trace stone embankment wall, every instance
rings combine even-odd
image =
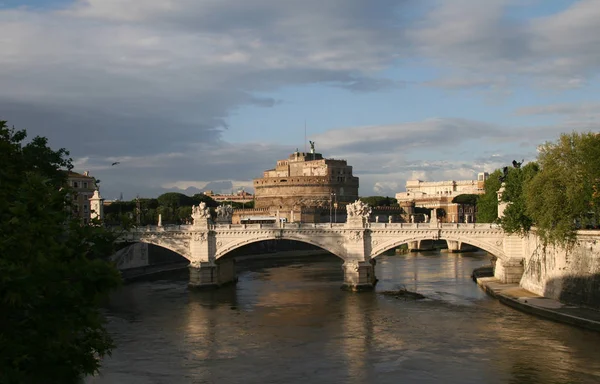
[[[544,247],[534,232],[523,241],[525,258],[524,267],[524,273],[520,283],[523,288],[540,295],[559,300],[563,302],[600,309],[600,231],[580,231],[577,245],[569,250],[552,246]]]

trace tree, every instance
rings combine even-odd
[[[498,202],[497,193],[501,185],[499,178],[502,174],[501,170],[497,170],[490,174],[488,178],[485,182],[484,189],[485,193],[478,198],[477,205],[477,222],[484,223],[491,223],[496,221],[498,217]]]
[[[477,203],[479,199],[479,195],[473,194],[461,194],[453,198],[452,203],[466,205],[473,205],[473,206],[477,205]]]
[[[216,207],[220,204],[211,197],[202,193],[198,193],[200,194],[194,194],[192,197],[193,200],[195,205],[197,205],[203,202],[209,207]]]
[[[504,214],[500,221],[502,228],[508,233],[517,233],[523,235],[529,231],[535,222],[528,212],[526,198],[524,190],[533,177],[539,172],[539,165],[535,162],[531,162],[524,166],[517,168],[510,168],[505,183],[505,190],[502,196],[502,201],[509,203],[504,210]]]
[[[539,147],[538,161],[540,166],[540,171],[528,184],[525,191],[527,206],[527,212],[535,222],[538,234],[546,243],[569,245],[575,241],[577,228],[598,224],[600,209],[600,200],[597,192],[600,184],[600,134],[592,133],[574,133],[568,134],[562,134],[556,143],[548,142]]]
[[[197,204],[194,198],[181,193],[173,192],[169,192],[161,195],[157,198],[159,206],[167,207],[171,209],[176,209],[180,207],[189,206],[193,206],[191,205]]]
[[[118,271],[104,259],[113,249],[114,235],[100,226],[84,226],[70,214],[69,206],[73,200],[68,198],[71,191],[66,185],[66,175],[61,168],[72,168],[67,150],[52,151],[48,146],[45,138],[36,137],[27,145],[22,144],[27,132],[7,128],[6,122],[0,120],[0,228],[0,357],[0,383],[74,383],[83,375],[91,374],[98,370],[101,358],[109,353],[114,346],[103,325],[105,320],[99,311],[99,305],[121,281]]]
[[[385,206],[398,206],[397,200],[395,198],[379,196],[370,196],[368,197],[364,197],[360,198],[361,201],[367,204],[372,207]]]

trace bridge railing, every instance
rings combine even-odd
[[[191,225],[184,225],[168,224],[170,225],[159,226],[155,225],[143,226],[135,227],[131,232],[170,232],[189,231],[194,227]]]
[[[394,229],[501,229],[500,225],[493,223],[386,223],[388,222],[380,223],[372,222],[367,224],[366,228],[379,229],[383,229],[387,228]],[[275,229],[279,228],[286,229],[342,229],[346,228],[346,223],[305,223],[296,222],[292,223],[281,223],[281,225],[274,223],[246,224],[212,224],[209,228],[213,230],[224,229]],[[193,225],[166,225],[164,226],[149,226],[137,227],[130,232],[142,233],[149,232],[171,232],[192,231]]]
[[[407,229],[491,229],[498,229],[502,228],[497,224],[491,223],[369,223],[368,227],[373,229],[382,228]]]

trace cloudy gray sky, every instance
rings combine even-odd
[[[47,136],[52,146],[69,148],[78,171],[88,170],[100,180],[105,198],[155,196],[169,190],[194,191],[208,187],[220,192],[243,187],[251,191],[252,180],[297,148],[304,149],[304,126],[323,156],[347,159],[360,179],[360,195],[391,195],[403,190],[406,179],[438,180],[471,178],[481,171],[491,171],[515,159],[534,160],[538,143],[556,139],[561,132],[598,130],[598,72],[600,68],[600,0],[314,0],[292,1],[270,0],[0,0],[0,118],[30,134]]]

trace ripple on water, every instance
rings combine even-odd
[[[600,381],[599,335],[519,313],[488,298],[470,279],[470,272],[487,259],[483,255],[467,256],[438,254],[381,257],[376,267],[379,291],[403,286],[427,296],[427,300],[403,301],[373,293],[353,294],[338,289],[343,279],[339,261],[275,262],[245,263],[237,285],[210,292],[188,291],[185,277],[126,285],[114,296],[108,309],[108,327],[118,346],[112,357],[106,359],[100,375],[89,379],[87,383],[297,383],[316,382],[339,383],[509,383],[591,383]]]

